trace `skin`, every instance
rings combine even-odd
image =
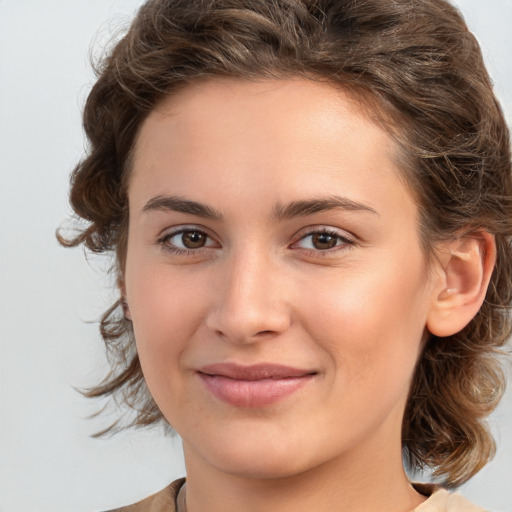
[[[411,487],[403,471],[401,457],[401,423],[412,375],[432,317],[447,317],[435,309],[442,289],[447,288],[446,265],[428,269],[419,241],[417,207],[395,164],[398,148],[388,134],[365,117],[355,101],[330,86],[305,80],[278,80],[252,83],[218,78],[192,86],[165,100],[148,116],[139,134],[128,192],[130,209],[127,255],[123,289],[126,294],[145,380],[165,417],[183,438],[187,475],[187,507],[189,512],[274,511],[408,512],[425,500]],[[206,364],[230,362],[246,365],[270,361],[316,372],[300,390],[266,407],[237,407],[219,400],[206,388],[197,371]],[[335,207],[316,212],[275,216],[293,202],[328,199],[334,196],[358,203],[358,208]],[[175,204],[161,199],[169,196],[206,205],[223,218],[174,211]],[[183,252],[184,238],[174,231],[186,228],[192,236],[203,233],[204,246]],[[335,246],[326,250],[311,234],[328,230]]]

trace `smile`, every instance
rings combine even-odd
[[[208,390],[216,397],[224,402],[237,407],[253,408],[271,405],[285,398],[301,388],[315,377],[317,373],[313,371],[272,364],[260,364],[248,366],[244,366],[231,363],[222,363],[206,366],[200,369],[198,374]]]

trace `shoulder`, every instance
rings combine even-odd
[[[451,493],[441,487],[429,484],[414,484],[415,489],[419,492],[430,497],[422,504],[416,508],[414,512],[487,512],[482,508],[472,504],[461,495],[457,493]]]
[[[109,512],[175,512],[176,510],[175,505],[178,492],[185,481],[184,477],[173,482],[168,486],[157,493],[152,495],[137,503],[108,511]]]

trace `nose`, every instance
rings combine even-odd
[[[249,254],[245,253],[231,258],[223,262],[221,268],[217,268],[213,303],[206,320],[207,327],[217,335],[232,342],[241,343],[250,343],[263,339],[274,337],[285,332],[291,324],[291,318],[287,295],[286,279],[279,264],[266,255]]]

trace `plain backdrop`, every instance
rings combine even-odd
[[[68,174],[85,149],[79,114],[94,78],[89,65],[90,50],[96,55],[120,28],[126,26],[141,0],[0,0],[0,512],[92,512],[134,502],[164,487],[169,482],[184,473],[180,443],[157,430],[128,432],[102,441],[88,437],[110,419],[85,419],[98,407],[78,394],[73,388],[94,384],[108,369],[96,322],[113,297],[111,277],[105,276],[109,258],[85,258],[82,249],[67,250],[58,246],[53,232],[71,213],[67,204]],[[512,122],[512,0],[461,0],[457,2],[480,41],[508,120]],[[512,512],[512,395],[510,391],[491,419],[500,446],[496,459],[460,490],[471,499],[495,511]]]

